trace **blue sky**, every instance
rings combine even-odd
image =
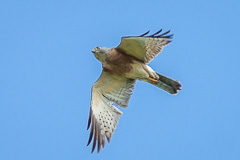
[[[132,159],[195,160],[240,160],[240,100],[239,96],[240,62],[240,38],[240,4],[240,0],[184,1],[171,0],[167,1],[150,0],[146,1],[139,0],[127,1],[83,1],[79,0],[59,1],[29,1],[25,0],[19,1],[1,1],[0,10],[0,160],[63,160],[67,159],[76,160],[101,159],[108,160]],[[115,133],[111,140],[99,154],[95,153],[91,154],[91,147],[86,147],[89,133],[86,129],[90,102],[91,87],[98,78],[101,72],[101,65],[91,53],[91,49],[100,46],[113,47],[119,45],[121,36],[139,35],[150,29],[153,33],[161,28],[165,30],[171,29],[174,34],[173,42],[149,65],[158,72],[181,81],[183,88],[177,96],[171,95],[153,86],[143,82],[138,82],[136,86],[128,108],[124,109]]]

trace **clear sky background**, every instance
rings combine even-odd
[[[136,159],[140,160],[151,159],[174,160],[240,160],[240,154],[240,30],[240,0],[203,0],[199,1],[187,0],[182,1],[174,0],[163,1],[151,0],[92,1],[74,0],[64,1],[50,0],[46,1],[14,0],[1,0],[0,5],[0,160],[92,160],[96,159],[111,160]],[[170,30],[174,35],[173,42],[149,65],[154,69],[163,74],[181,81],[183,88],[177,96],[171,95],[149,84],[139,81],[136,86],[128,108],[124,109],[115,133],[111,140],[99,154],[95,152],[91,155],[91,147],[86,147],[89,134],[86,130],[90,104],[91,88],[101,73],[101,64],[95,58],[91,52],[92,48],[99,46],[113,47],[119,45],[121,36],[139,35],[150,29],[152,34],[161,28],[165,31]]]

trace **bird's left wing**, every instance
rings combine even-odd
[[[122,37],[121,39],[121,43],[115,48],[118,50],[122,51],[127,54],[136,58],[144,63],[148,63],[161,52],[164,47],[165,46],[170,43],[169,39],[172,38],[173,35],[167,35],[170,31],[170,30],[164,33],[160,34],[158,33],[161,33],[162,29],[157,32],[149,36],[145,36],[149,33],[149,31],[139,36],[134,36]]]
[[[91,129],[88,144],[89,145],[93,139],[92,153],[93,152],[97,142],[98,144],[98,153],[100,150],[102,145],[104,149],[105,141],[105,135],[109,143],[118,122],[119,116],[123,114],[119,109],[114,106],[114,104],[118,105],[121,107],[127,107],[133,88],[134,90],[135,80],[130,79],[114,74],[107,72],[103,70],[101,75],[97,82],[93,85],[92,90],[92,95],[90,111],[87,130],[90,126],[91,123]]]

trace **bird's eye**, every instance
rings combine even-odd
[[[100,49],[102,47],[96,47],[96,49]]]

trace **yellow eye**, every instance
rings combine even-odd
[[[96,49],[100,49],[102,47],[96,47]]]

